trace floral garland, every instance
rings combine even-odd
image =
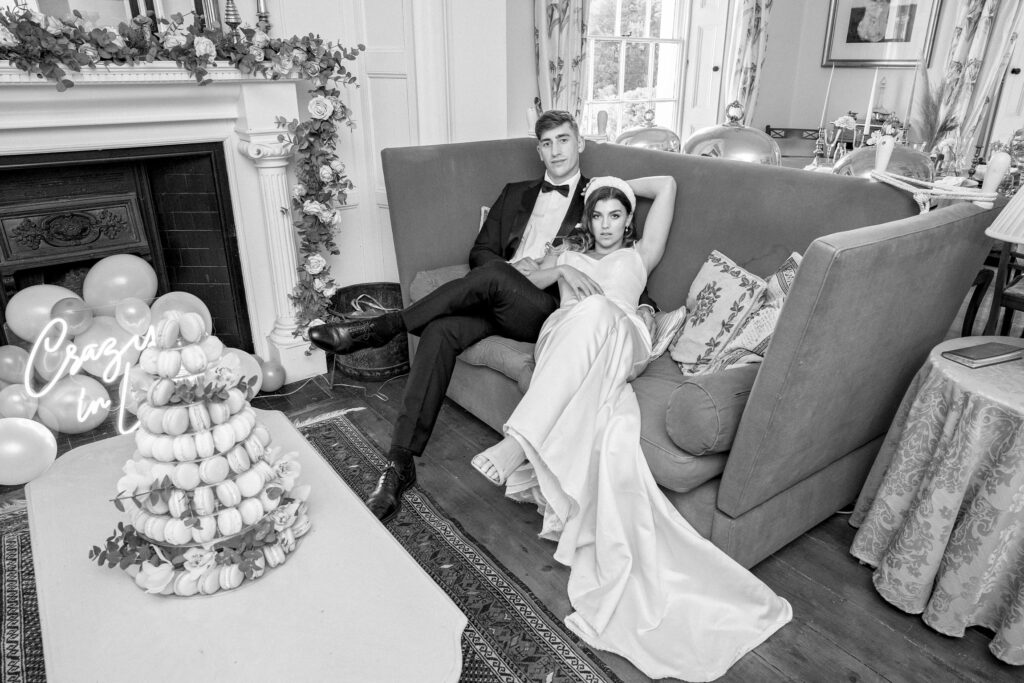
[[[273,80],[300,75],[312,84],[308,121],[276,119],[283,131],[279,140],[291,142],[297,155],[296,172],[298,182],[292,189],[293,223],[299,237],[301,261],[297,268],[298,281],[290,298],[297,308],[297,335],[307,339],[307,328],[333,318],[330,299],[337,290],[324,254],[340,254],[334,238],[340,221],[340,209],[353,185],[336,153],[338,123],[354,127],[350,109],[339,99],[340,87],[354,84],[357,78],[345,66],[366,47],[347,48],[324,40],[313,34],[288,39],[272,38],[261,30],[243,26],[231,32],[194,15],[188,24],[180,13],[156,22],[142,15],[116,27],[96,27],[77,10],[60,19],[22,8],[0,9],[0,59],[30,74],[54,81],[59,92],[75,85],[67,74],[102,65],[132,65],[160,60],[176,62],[202,85],[210,83],[209,70],[221,59],[245,74],[258,74]]]

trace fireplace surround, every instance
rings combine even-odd
[[[297,246],[287,209],[290,205],[288,165],[293,154],[290,145],[280,140],[275,117],[299,118],[296,80],[269,81],[224,67],[211,69],[212,83],[202,87],[173,63],[156,63],[129,67],[106,67],[74,75],[75,86],[60,94],[52,84],[8,66],[0,66],[0,169],[12,169],[29,160],[52,159],[56,154],[71,162],[142,162],[138,157],[173,159],[195,144],[207,157],[220,159],[222,226],[230,239],[232,232],[238,247],[234,265],[223,265],[241,286],[231,305],[235,307],[235,331],[223,316],[214,333],[239,334],[239,346],[283,363],[289,383],[327,370],[323,352],[307,353],[309,344],[293,334],[297,325],[288,295],[296,283]],[[195,272],[188,273],[181,261],[166,261],[163,275],[169,288],[176,284],[203,297]]]

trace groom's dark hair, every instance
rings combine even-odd
[[[539,116],[535,124],[535,135],[539,141],[544,132],[554,129],[566,123],[570,124],[573,131],[578,138],[579,134],[578,123],[572,114],[567,111],[561,110],[548,110]]]

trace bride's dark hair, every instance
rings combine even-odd
[[[590,217],[594,210],[598,201],[613,199],[619,201],[625,208],[628,214],[632,214],[634,209],[628,197],[620,190],[613,186],[602,186],[593,191],[586,201],[581,224],[577,226],[563,239],[569,250],[586,252],[592,249],[595,243],[591,227],[591,221]],[[636,232],[632,221],[626,227],[624,235],[623,246],[627,247],[632,245],[636,240]]]

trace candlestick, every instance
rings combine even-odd
[[[879,71],[876,67],[874,74],[867,109],[863,137],[864,141],[866,141],[870,132],[873,114],[875,92],[877,85]]]
[[[257,13],[267,13],[266,0],[257,0],[256,9]]]
[[[823,129],[825,126],[827,108],[830,95],[830,91],[835,71],[835,65],[833,64],[828,82],[824,99],[823,107],[819,126],[819,130]]]

